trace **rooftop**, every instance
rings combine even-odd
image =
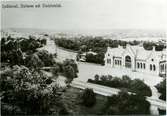
[[[140,45],[134,46],[132,46],[128,44],[125,48],[123,46],[119,46],[116,48],[110,48],[109,46],[107,51],[113,55],[118,57],[122,57],[125,52],[129,52],[131,54],[137,58],[135,59],[145,60],[149,59],[151,57],[158,57],[156,58],[163,60],[161,59],[165,59],[167,55],[166,50],[160,51],[155,51],[155,47],[153,47],[153,50],[146,50],[142,47],[144,46],[138,46]]]

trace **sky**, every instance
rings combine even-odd
[[[46,2],[40,1],[41,5],[43,3],[52,4],[59,3],[63,6],[59,8],[16,8],[0,9],[2,10],[1,14],[2,28],[34,28],[45,29],[68,30],[83,30],[114,29],[166,29],[167,23],[166,13],[167,1],[165,0],[62,0],[56,1],[54,2]],[[2,4],[18,4],[20,3],[27,4],[38,3],[34,2],[28,1],[30,2],[2,2]]]

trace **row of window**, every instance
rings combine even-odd
[[[122,65],[122,64],[121,60],[115,60],[115,65]]]
[[[140,69],[145,69],[146,68],[145,63],[139,63],[138,61],[137,66],[137,68]]]
[[[150,64],[150,71],[155,71],[156,70],[156,66],[154,64]]]
[[[145,69],[146,67],[145,63],[137,63],[137,68],[140,69]],[[156,70],[156,66],[154,64],[150,64],[150,71],[155,71]]]
[[[145,69],[146,67],[145,63],[139,63],[138,61],[137,66],[137,68],[140,69]],[[154,64],[150,64],[150,71],[155,71],[156,70],[156,66]],[[121,60],[115,60],[114,63],[116,65],[122,65],[122,64]],[[161,70],[163,70],[161,71],[166,70],[166,65],[161,65]],[[111,59],[107,59],[107,63],[110,64],[111,64]]]

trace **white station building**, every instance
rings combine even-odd
[[[127,47],[119,46],[116,48],[112,48],[108,47],[105,56],[104,60],[105,62],[105,66],[109,68],[121,68],[134,71],[147,73],[157,75],[166,75],[167,71],[167,62],[166,57],[167,59],[167,54],[166,50],[160,51],[155,51],[155,47],[153,47],[153,50],[146,50],[141,46],[132,46],[128,44],[128,45],[125,46]]]

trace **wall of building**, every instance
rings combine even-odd
[[[116,68],[131,69],[132,71],[143,72],[141,73],[146,73],[154,75],[159,75],[161,73],[166,73],[167,68],[166,70],[165,68],[166,64],[166,62],[160,64],[160,63],[159,59],[160,60],[157,56],[153,55],[148,59],[147,60],[135,59],[135,56],[132,54],[127,50],[126,49],[123,55],[122,53],[122,57],[116,57],[112,55],[108,49],[105,55],[105,66],[109,67],[110,68]],[[125,65],[125,58],[126,56],[130,56],[131,58],[131,68],[127,68]],[[160,71],[160,65],[164,65],[164,70],[162,71]],[[108,63],[107,59],[108,61],[110,58],[110,63]]]

